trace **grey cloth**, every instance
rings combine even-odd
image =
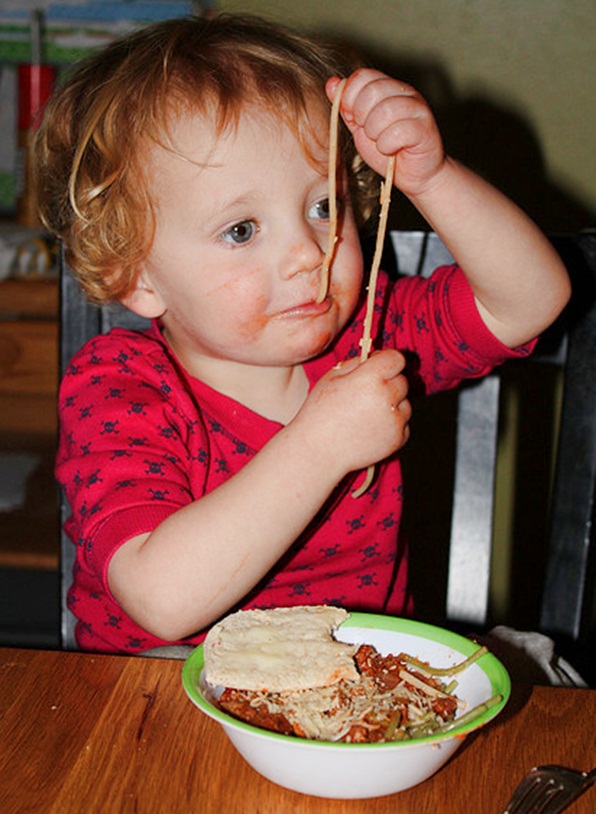
[[[165,645],[150,649],[139,654],[144,657],[185,660],[190,655],[195,648],[190,645]]]
[[[505,626],[497,626],[490,630],[488,634],[476,637],[479,642],[486,645],[493,654],[501,660],[515,682],[528,683],[543,685],[585,688],[588,686],[584,679],[568,662],[555,652],[554,642],[544,634],[532,631],[521,631]]]

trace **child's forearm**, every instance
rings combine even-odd
[[[535,225],[516,205],[471,170],[447,158],[442,168],[427,189],[412,197],[412,202],[442,239],[466,275],[475,294],[479,310],[489,329],[507,346],[515,347],[537,336],[557,317],[569,298],[570,286],[565,268],[548,240]]]
[[[206,627],[243,597],[272,567],[312,519],[343,474],[311,444],[308,435],[288,427],[275,436],[243,469],[218,488],[170,516],[153,533],[130,540],[114,555],[109,569],[110,586],[116,598],[130,616],[144,628],[165,640],[176,640]]]

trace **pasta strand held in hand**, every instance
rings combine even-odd
[[[385,238],[395,166],[395,155],[391,155],[388,161],[385,179],[381,188],[381,208],[377,232],[375,249],[369,277],[366,312],[362,338],[360,342],[361,348],[361,361],[365,361],[369,355],[372,344],[372,322],[374,314],[374,309],[377,281]],[[372,464],[367,470],[365,479],[359,488],[353,491],[352,496],[355,498],[359,497],[367,491],[374,477],[375,468]]]
[[[329,146],[328,192],[329,204],[329,223],[327,247],[320,274],[320,287],[316,302],[320,303],[326,298],[329,286],[330,270],[337,240],[337,196],[336,189],[339,113],[340,104],[346,79],[342,79],[338,85],[333,102],[330,119]]]
[[[369,355],[372,344],[372,338],[371,334],[377,281],[384,243],[391,195],[395,164],[395,156],[389,156],[385,180],[382,184],[380,197],[381,207],[377,232],[375,249],[369,277],[366,314],[364,323],[363,336],[360,341],[361,349],[361,361],[365,361]]]

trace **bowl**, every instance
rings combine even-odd
[[[194,650],[185,662],[182,672],[183,686],[190,699],[202,712],[219,723],[237,750],[253,769],[274,783],[297,792],[318,797],[342,799],[362,799],[392,794],[419,784],[438,771],[462,744],[467,736],[496,717],[506,704],[510,694],[510,680],[505,668],[491,653],[485,654],[458,675],[457,697],[464,702],[468,710],[496,696],[502,696],[500,701],[467,723],[463,723],[446,732],[402,742],[363,744],[314,741],[269,732],[237,720],[217,707],[217,697],[223,688],[209,687],[203,676],[204,657],[202,645]],[[406,619],[355,612],[336,630],[336,639],[350,643],[373,645],[383,654],[404,652],[436,667],[448,667],[457,664],[473,654],[479,647],[473,641],[442,628]]]

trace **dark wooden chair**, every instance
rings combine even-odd
[[[432,417],[425,416],[422,404],[415,409],[412,440],[404,452],[407,492],[405,530],[411,537],[414,577],[424,571],[417,594],[421,616],[435,622],[478,630],[495,620],[490,601],[495,515],[495,481],[503,423],[502,411],[509,374],[517,384],[546,378],[553,383],[552,393],[529,393],[530,407],[547,423],[552,459],[543,436],[532,447],[531,431],[537,422],[531,417],[520,439],[530,450],[512,463],[517,473],[515,496],[525,488],[530,495],[520,513],[523,525],[533,528],[531,544],[521,559],[513,552],[516,595],[525,599],[528,585],[538,583],[537,608],[529,613],[520,600],[521,614],[501,621],[542,630],[559,641],[585,645],[594,634],[594,540],[593,517],[596,470],[596,233],[554,239],[574,281],[574,297],[566,312],[541,341],[539,350],[531,359],[508,364],[484,380],[423,401],[440,411]],[[62,273],[61,360],[63,370],[74,353],[91,337],[114,326],[141,327],[144,323],[121,306],[102,309],[86,304],[66,267]],[[387,261],[396,273],[426,275],[451,258],[436,234],[417,232],[392,232]],[[72,543],[62,535],[63,646],[74,647],[73,620],[65,601],[74,555]],[[444,512],[433,478],[447,473]],[[562,372],[563,390],[559,421],[555,421],[557,384]],[[418,494],[414,458],[425,460],[424,474]],[[540,505],[536,506],[536,472],[544,487]],[[552,425],[559,427],[557,449],[552,449]],[[444,520],[441,532],[423,523],[431,518],[434,523]],[[409,469],[414,483],[407,483]],[[417,557],[425,567],[416,567]]]

